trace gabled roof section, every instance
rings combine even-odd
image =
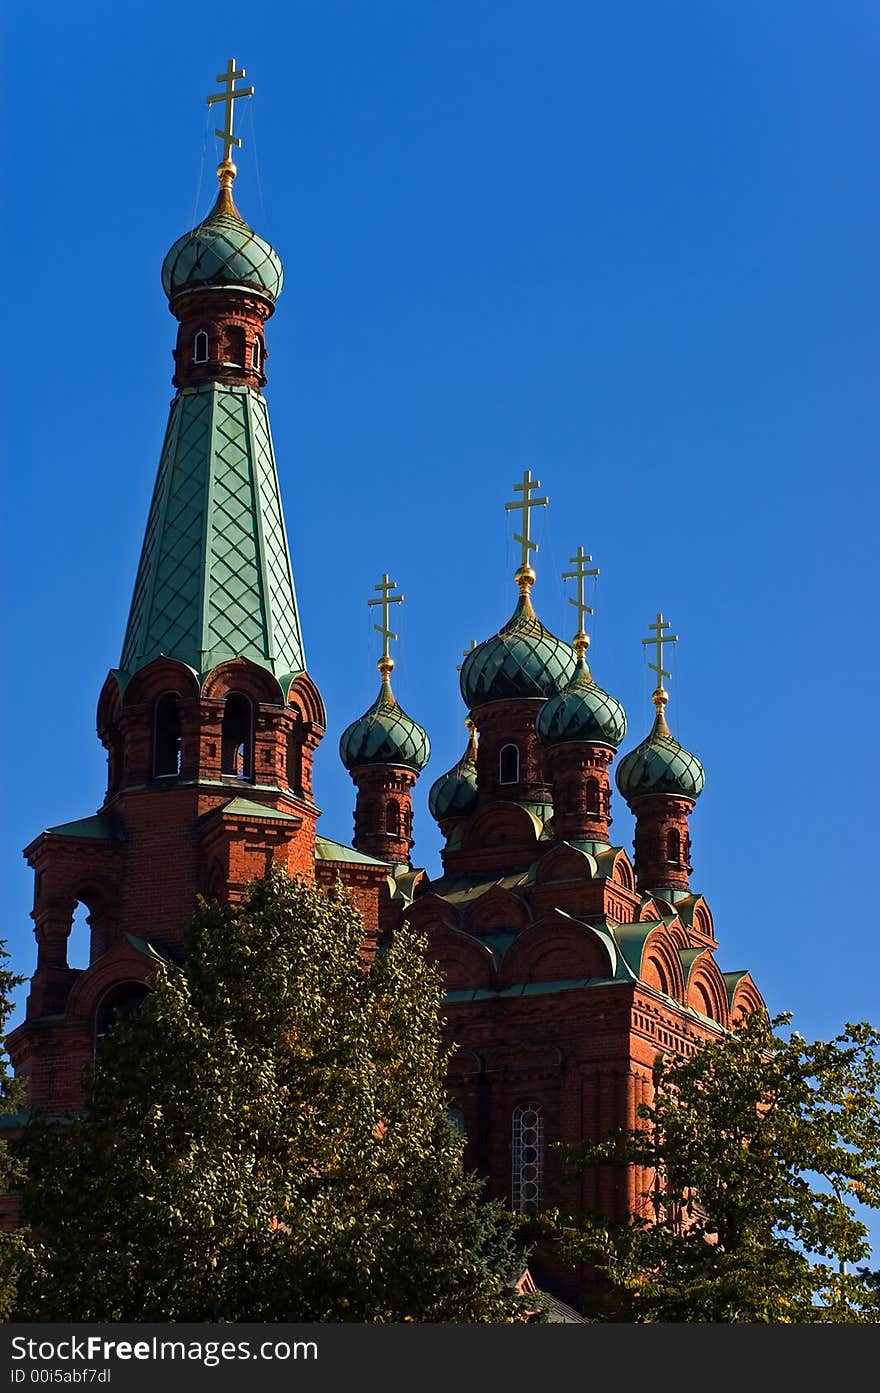
[[[242,655],[271,670],[278,679],[304,671],[305,659],[265,398],[249,388],[210,383],[182,392],[173,400],[137,576],[120,666],[130,676],[162,653],[203,674],[225,661]]]
[[[46,829],[44,835],[89,840],[94,840],[117,843],[124,840],[124,836],[117,821],[109,817],[97,815],[62,824]]]
[[[390,870],[391,863],[378,860],[353,848],[324,837],[316,836],[315,841],[315,859],[328,862],[370,865]]]

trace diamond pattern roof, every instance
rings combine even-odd
[[[705,784],[705,775],[701,761],[673,738],[662,716],[658,716],[648,737],[622,759],[616,773],[616,780],[619,791],[629,801],[632,797],[653,794],[666,794],[693,799],[699,796]]]
[[[453,768],[438,778],[430,788],[428,798],[428,804],[431,815],[437,822],[448,817],[465,816],[474,810],[477,798],[477,771],[475,763],[467,751]]]
[[[244,656],[269,668],[278,678],[302,671],[306,667],[265,398],[250,389],[212,383],[181,394],[173,401],[146,531],[120,666],[130,674],[164,653],[203,673],[231,657]]]
[[[430,743],[426,732],[402,710],[387,681],[383,681],[378,698],[364,714],[346,728],[340,739],[340,757],[347,770],[366,764],[382,764],[408,767],[420,772],[427,763],[430,753]]]
[[[540,740],[546,744],[555,744],[578,741],[607,744],[616,748],[624,737],[626,730],[626,715],[620,702],[595,683],[584,660],[579,658],[574,678],[562,691],[548,700],[539,713],[536,723],[536,730]]]
[[[545,698],[554,694],[570,680],[575,670],[576,655],[568,644],[554,636],[539,620],[527,596],[521,596],[514,613],[498,634],[479,645],[467,655],[461,669],[460,683],[463,699],[469,708],[497,700],[524,698]]]
[[[177,240],[167,254],[162,269],[163,288],[169,298],[185,290],[206,286],[245,286],[276,300],[281,291],[283,282],[282,264],[273,247],[258,235],[239,217],[229,212],[214,210],[200,225]]]

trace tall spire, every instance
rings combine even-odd
[[[244,657],[270,670],[281,682],[305,670],[301,631],[266,402],[261,390],[265,383],[265,328],[281,289],[283,275],[279,255],[243,221],[232,203],[231,189],[236,170],[229,152],[242,144],[233,131],[234,103],[254,90],[234,86],[246,73],[230,58],[227,71],[217,77],[226,89],[207,98],[208,104],[224,102],[223,159],[218,169],[221,196],[207,219],[175,241],[163,264],[163,285],[179,325],[173,381],[179,392],[172,403],[119,667],[129,676],[160,655],[174,658],[201,674],[234,657]]]

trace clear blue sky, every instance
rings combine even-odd
[[[105,770],[93,715],[106,670],[117,663],[167,413],[174,328],[158,280],[165,249],[210,207],[218,150],[204,98],[232,54],[258,89],[244,114],[236,198],[246,218],[280,250],[287,282],[269,331],[269,398],[309,667],[327,702],[329,725],[315,773],[324,834],[350,840],[354,791],[337,758],[338,734],[375,696],[377,644],[365,602],[386,568],[403,589],[395,686],[402,705],[428,729],[435,749],[416,796],[416,861],[436,873],[439,836],[425,808],[429,784],[459,756],[464,736],[456,670],[464,646],[497,630],[514,605],[512,526],[502,507],[527,466],[551,499],[538,525],[536,609],[555,632],[573,631],[559,572],[581,542],[601,566],[591,656],[595,677],[627,706],[630,749],[650,724],[650,683],[640,639],[660,606],[681,638],[672,658],[670,725],[707,767],[707,788],[692,819],[694,882],[714,909],[722,969],[750,968],[773,1010],[791,1009],[804,1035],[829,1035],[848,1019],[877,1019],[878,935],[868,903],[877,850],[877,282],[880,17],[874,3],[532,0],[325,0],[257,6],[93,3],[6,7],[4,80],[5,483],[4,487],[5,933],[20,971],[32,971],[31,876],[18,850],[45,826],[93,813],[102,801]],[[629,849],[633,822],[616,797],[613,836]]]

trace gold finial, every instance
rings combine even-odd
[[[469,646],[466,650],[463,650],[463,655],[465,658],[478,646],[476,640],[472,639]],[[462,670],[463,664],[458,664],[456,670],[460,673]]]
[[[643,638],[642,642],[644,646],[652,645],[656,647],[657,663],[648,663],[649,668],[657,674],[657,685],[652,698],[660,720],[664,721],[664,708],[668,700],[668,695],[663,686],[663,677],[669,678],[671,674],[663,668],[663,645],[678,642],[678,636],[665,633],[670,627],[670,623],[658,612],[654,623],[649,624],[648,628],[655,631],[654,636]]]
[[[216,76],[216,83],[225,83],[225,91],[206,96],[209,107],[221,101],[225,104],[225,124],[223,130],[215,129],[215,135],[223,141],[223,157],[217,171],[221,189],[228,192],[231,200],[231,188],[237,171],[230,154],[232,147],[240,148],[242,143],[240,138],[233,134],[233,104],[236,99],[243,97],[251,97],[254,92],[253,86],[235,90],[235,81],[246,76],[244,68],[236,69],[234,57],[229,59],[226,72]]]
[[[538,550],[537,544],[531,540],[530,530],[531,510],[536,507],[547,506],[548,497],[532,498],[532,490],[540,488],[540,481],[531,479],[530,470],[525,470],[522,482],[514,485],[514,490],[523,494],[521,501],[507,502],[504,509],[509,512],[521,508],[523,515],[522,534],[515,534],[514,540],[520,543],[522,549],[521,562],[515,577],[522,594],[527,595],[529,590],[535,579],[535,573],[529,562],[529,553]]]
[[[590,640],[584,629],[584,614],[593,615],[593,609],[585,602],[584,595],[585,580],[589,577],[597,577],[600,573],[598,568],[587,569],[587,563],[592,561],[592,556],[584,552],[583,547],[579,545],[576,555],[570,559],[570,563],[576,567],[574,571],[562,574],[563,580],[575,579],[577,583],[577,598],[569,597],[568,602],[575,606],[578,612],[579,628],[573,640],[573,646],[579,658],[584,659]]]
[[[404,598],[402,594],[392,595],[391,591],[396,588],[396,582],[391,581],[387,572],[383,576],[382,582],[373,588],[381,593],[381,597],[368,600],[368,606],[382,606],[382,624],[374,624],[374,629],[382,635],[383,641],[382,655],[377,665],[384,681],[388,681],[395,663],[389,652],[389,640],[397,641],[398,635],[389,629],[389,606],[394,603],[402,603]]]

